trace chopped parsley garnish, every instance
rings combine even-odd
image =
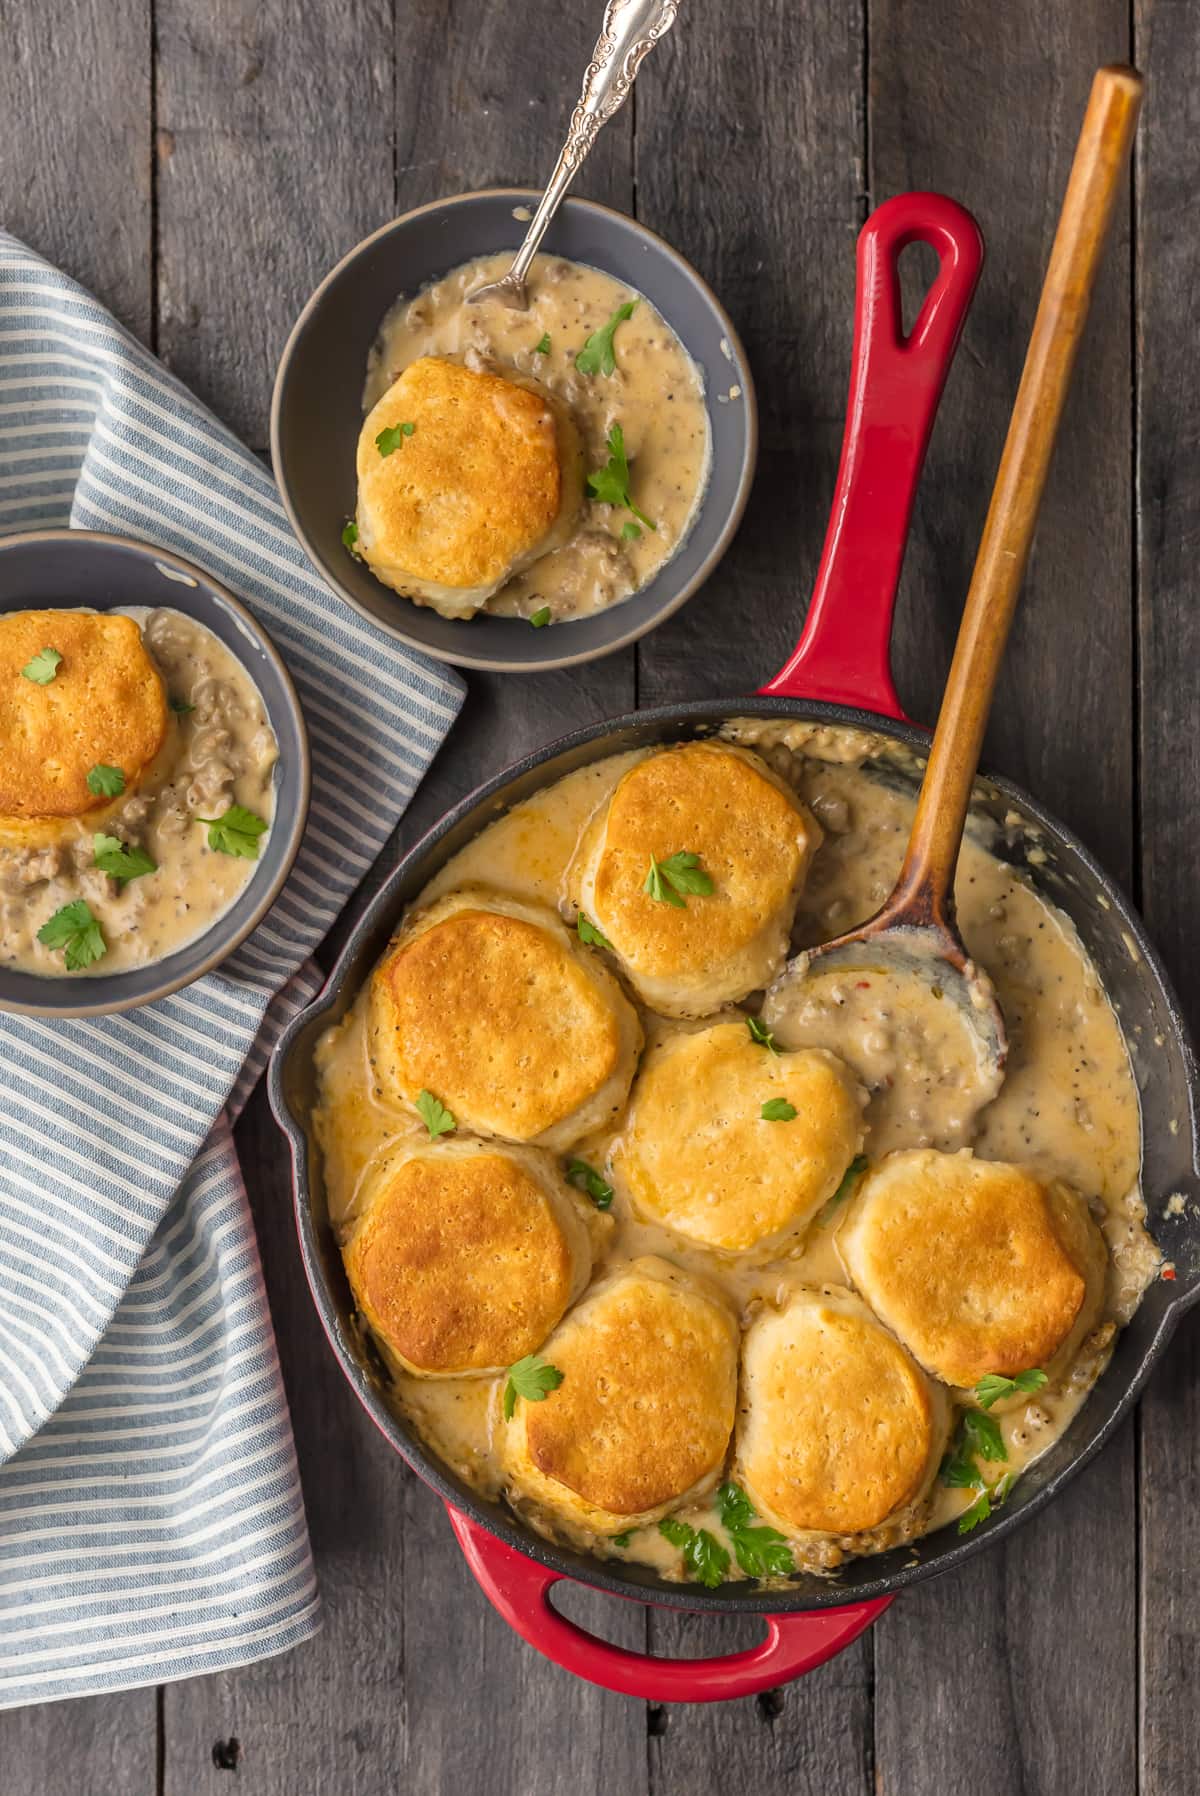
[[[421,1090],[415,1103],[417,1110],[425,1124],[430,1138],[435,1139],[442,1135],[454,1132],[457,1126],[456,1119],[451,1111],[446,1107],[428,1090]]]
[[[973,1488],[984,1483],[977,1461],[1002,1462],[1008,1459],[1000,1426],[995,1419],[978,1411],[969,1410],[964,1413],[959,1430],[939,1470],[940,1480],[950,1488]]]
[[[529,621],[533,628],[542,628],[550,623],[552,614],[550,605],[543,605],[529,617]]]
[[[97,764],[91,768],[86,777],[86,785],[94,795],[109,798],[119,797],[125,790],[125,777],[121,769],[104,764]]]
[[[697,1530],[677,1518],[667,1517],[659,1521],[659,1531],[670,1543],[682,1551],[685,1569],[692,1578],[709,1588],[716,1588],[723,1580],[730,1564],[729,1553],[707,1529]]]
[[[988,1374],[979,1380],[975,1388],[975,1396],[982,1408],[988,1411],[998,1401],[1019,1392],[1032,1393],[1042,1388],[1047,1382],[1047,1376],[1044,1371],[1035,1368],[1020,1372],[1012,1377],[996,1374]]]
[[[962,1427],[964,1440],[968,1451],[972,1451],[985,1461],[1003,1462],[1008,1458],[999,1424],[993,1417],[974,1411],[967,1411],[963,1417]]]
[[[506,1421],[511,1421],[518,1397],[530,1402],[541,1402],[563,1382],[564,1373],[535,1354],[531,1354],[516,1362],[509,1370],[503,1397],[503,1413]]]
[[[46,685],[53,681],[63,658],[62,653],[51,647],[45,647],[21,669],[22,676],[35,684]]]
[[[97,961],[106,953],[107,947],[99,921],[93,915],[86,900],[78,899],[67,904],[54,913],[38,931],[38,940],[50,949],[63,951],[67,972],[80,971]]]
[[[784,1098],[773,1098],[763,1103],[761,1110],[761,1119],[770,1122],[787,1122],[795,1119],[798,1113],[796,1107]]]
[[[638,521],[653,532],[658,527],[633,503],[630,493],[630,472],[624,445],[623,430],[620,424],[614,423],[609,429],[606,440],[610,458],[605,466],[588,474],[587,481],[590,498],[594,501],[630,510]]]
[[[106,874],[124,883],[130,880],[156,871],[158,866],[141,846],[125,844],[117,837],[97,832],[93,838],[94,865]]]
[[[773,1527],[760,1523],[747,1495],[737,1484],[730,1482],[721,1486],[718,1492],[718,1503],[721,1522],[730,1537],[739,1566],[749,1577],[792,1574],[795,1569],[793,1555],[784,1535]]]
[[[595,1169],[582,1159],[572,1158],[568,1163],[566,1176],[569,1183],[587,1195],[598,1209],[607,1210],[613,1201],[614,1190]]]
[[[381,457],[387,457],[402,446],[403,440],[413,435],[416,427],[413,422],[403,422],[384,429],[375,437],[375,443]]]
[[[849,1164],[836,1190],[823,1207],[818,1220],[823,1224],[829,1217],[845,1200],[849,1196],[870,1164],[866,1155],[858,1154]]]
[[[550,352],[551,344],[551,339],[548,332],[542,336],[539,342],[535,347],[535,353],[545,355]]]
[[[627,541],[633,541],[640,540],[643,534],[642,527],[637,523],[631,520],[623,525],[621,533],[622,538]]]
[[[584,944],[611,949],[611,944],[601,931],[600,931],[581,910],[577,916],[576,926],[579,939]]]
[[[209,826],[208,844],[213,850],[242,858],[257,859],[259,851],[259,839],[268,829],[267,821],[239,804],[233,804],[219,819],[197,817],[195,821]]]
[[[704,896],[711,895],[714,889],[713,879],[700,866],[700,857],[693,852],[681,850],[660,862],[652,856],[643,889],[655,901],[667,903],[677,908],[686,908],[686,897],[694,895]]]
[[[190,702],[173,696],[169,701],[169,705],[172,712],[178,715],[184,715],[193,711],[195,707]]]
[[[627,1531],[610,1537],[611,1544],[619,1548],[623,1549],[628,1547],[632,1538],[632,1531]]]
[[[351,517],[344,525],[341,534],[342,544],[353,557],[361,561],[363,557],[357,547],[359,534],[357,522]]]
[[[959,1518],[957,1530],[960,1535],[965,1535],[990,1516],[994,1508],[1000,1506],[1007,1498],[1015,1482],[1015,1474],[1005,1473],[992,1485],[982,1487],[975,1501]]]
[[[616,370],[614,336],[618,325],[630,318],[637,304],[636,300],[622,303],[605,325],[589,336],[575,358],[575,365],[580,374],[612,376]]]
[[[759,1018],[747,1016],[746,1021],[750,1037],[754,1043],[765,1048],[773,1055],[778,1055],[780,1050],[777,1045],[773,1034],[762,1022]]]

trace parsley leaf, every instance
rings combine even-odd
[[[551,339],[548,332],[542,336],[539,342],[535,347],[534,353],[545,355],[550,352],[551,344]]]
[[[541,1402],[563,1382],[564,1373],[535,1354],[523,1358],[510,1367],[503,1397],[503,1411],[506,1422],[512,1419],[518,1397],[530,1402]]]
[[[38,940],[52,950],[62,950],[67,972],[79,971],[99,960],[108,949],[99,923],[85,900],[78,899],[67,904],[54,913],[38,931]]]
[[[589,497],[594,501],[630,510],[638,521],[653,532],[658,527],[633,503],[630,493],[630,473],[624,445],[623,430],[620,424],[614,423],[609,429],[606,440],[610,458],[603,468],[594,471],[587,476]]]
[[[122,769],[103,764],[95,764],[87,774],[86,781],[88,788],[94,795],[109,798],[119,797],[125,790],[125,778]]]
[[[976,1399],[984,1410],[989,1410],[998,1401],[1012,1395],[1016,1392],[1032,1393],[1042,1388],[1047,1382],[1046,1372],[1036,1368],[1020,1372],[1012,1377],[996,1374],[988,1374],[979,1380],[975,1388]]]
[[[208,846],[216,851],[247,859],[257,859],[259,851],[259,838],[268,828],[267,821],[240,805],[233,803],[219,819],[195,818],[197,822],[209,825]]]
[[[686,908],[686,898],[690,895],[710,896],[714,890],[714,884],[709,874],[700,867],[698,854],[681,850],[661,862],[651,856],[649,870],[642,889],[652,898],[679,908]]]
[[[610,949],[612,945],[604,935],[581,910],[577,916],[576,926],[579,939],[584,944]]]
[[[623,1549],[628,1547],[632,1538],[632,1530],[610,1537],[611,1544],[619,1548]]]
[[[757,1516],[746,1493],[736,1484],[730,1482],[721,1486],[718,1492],[718,1503],[721,1522],[730,1536],[739,1566],[749,1576],[788,1575],[795,1571],[793,1555],[784,1535],[772,1527],[757,1522]]]
[[[193,711],[195,707],[190,702],[173,696],[169,701],[169,705],[172,712],[178,715],[184,715]]]
[[[747,1016],[746,1021],[749,1033],[753,1042],[766,1048],[771,1054],[778,1055],[780,1050],[777,1045],[773,1034],[762,1022],[760,1018]]]
[[[730,1564],[730,1555],[707,1529],[694,1530],[690,1525],[675,1518],[667,1517],[658,1522],[660,1533],[671,1543],[682,1550],[685,1569],[697,1581],[709,1588],[715,1588],[722,1582]]]
[[[629,319],[638,303],[634,300],[622,303],[607,323],[587,338],[584,345],[576,354],[575,365],[580,374],[612,376],[616,370],[614,339],[615,332],[620,323]]]
[[[623,525],[621,533],[622,538],[627,541],[633,541],[640,540],[643,534],[642,526],[631,520]]]
[[[964,1413],[962,1425],[964,1442],[968,1451],[974,1452],[985,1461],[1003,1462],[1008,1458],[1000,1427],[993,1417],[974,1411]]]
[[[787,1122],[793,1120],[798,1113],[796,1107],[784,1098],[774,1098],[763,1103],[760,1114],[762,1119],[771,1122]]]
[[[542,628],[550,623],[552,614],[550,605],[543,605],[529,617],[529,621],[533,628]]]
[[[144,849],[136,845],[126,845],[117,837],[97,832],[93,837],[94,865],[103,872],[124,883],[130,880],[156,871],[158,866]]]
[[[46,685],[53,681],[63,658],[60,652],[51,647],[45,647],[21,669],[22,676],[35,684]]]
[[[375,443],[381,457],[387,457],[402,446],[403,440],[413,435],[416,427],[413,422],[404,422],[384,429],[376,436]]]
[[[428,1090],[421,1090],[416,1101],[416,1108],[426,1126],[430,1139],[437,1139],[440,1135],[454,1132],[457,1126],[456,1119],[451,1111],[446,1107]]]
[[[867,1156],[859,1154],[849,1164],[836,1190],[823,1207],[820,1218],[823,1224],[830,1215],[850,1194],[869,1165]]]
[[[352,517],[344,525],[341,534],[341,540],[343,545],[354,558],[361,561],[363,558],[357,546],[359,534],[357,523]]]
[[[613,1187],[605,1181],[597,1171],[582,1159],[572,1158],[568,1163],[566,1176],[569,1183],[587,1195],[598,1209],[606,1210],[611,1206],[614,1195]]]
[[[958,1534],[964,1535],[972,1531],[981,1522],[989,1518],[994,1508],[999,1507],[1007,1498],[1015,1482],[1015,1474],[1005,1473],[992,1485],[982,1487],[976,1500],[960,1517],[958,1523]]]

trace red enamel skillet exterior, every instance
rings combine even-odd
[[[928,1537],[923,1559],[900,1553],[850,1563],[839,1586],[817,1580],[768,1592],[733,1585],[711,1594],[553,1546],[461,1485],[391,1413],[351,1333],[337,1247],[314,1205],[302,1090],[314,1035],[372,964],[400,910],[456,848],[500,810],[575,765],[638,743],[677,740],[746,712],[871,727],[919,745],[920,737],[902,714],[888,666],[892,610],[915,491],[938,402],[983,262],[980,232],[968,212],[940,195],[912,192],[880,206],[860,233],[854,346],[845,437],[833,509],[806,627],[794,655],[756,699],[678,706],[597,726],[540,752],[467,799],[405,858],[355,930],[323,995],[285,1031],[271,1065],[271,1103],[292,1144],[301,1248],[310,1286],[332,1345],[359,1399],[390,1442],[443,1498],[470,1569],[498,1611],[532,1646],[565,1668],[609,1689],[653,1701],[709,1701],[748,1695],[780,1685],[821,1664],[859,1637],[902,1587],[981,1551],[1039,1509],[1109,1437],[1127,1411],[1186,1305],[1200,1295],[1200,1227],[1183,1226],[1176,1252],[1179,1282],[1157,1290],[1121,1337],[1113,1364],[1065,1438],[1024,1477],[1004,1511],[971,1537]],[[1061,854],[1066,884],[1049,892],[1076,921],[1128,1027],[1140,1015],[1171,1044],[1158,1089],[1143,1088],[1162,1121],[1185,1112],[1190,1127],[1172,1129],[1178,1147],[1151,1168],[1147,1117],[1147,1169],[1162,1200],[1181,1184],[1196,1192],[1195,1064],[1183,1019],[1140,923],[1082,845],[1014,786],[995,780],[1001,807],[1015,806]],[[613,1646],[564,1618],[549,1599],[554,1584],[571,1578],[628,1598],[680,1608],[760,1613],[768,1632],[752,1650],[705,1659],[674,1661]],[[940,265],[910,334],[902,329],[897,261],[904,247],[928,242]]]

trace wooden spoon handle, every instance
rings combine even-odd
[[[1132,142],[1143,89],[1142,77],[1130,67],[1112,66],[1097,70],[1069,179],[1018,392],[969,589],[905,861],[888,912],[918,910],[927,920],[953,922],[953,878],[962,831],[999,669],[1026,564],[1066,396],[1125,162]]]

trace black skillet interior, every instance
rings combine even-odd
[[[385,1399],[386,1380],[361,1334],[325,1208],[320,1155],[306,1126],[313,1095],[313,1051],[320,1033],[347,1010],[403,911],[440,867],[495,816],[569,771],[616,752],[710,733],[734,715],[812,720],[872,730],[923,754],[929,740],[919,730],[836,705],[758,698],[651,710],[582,730],[524,759],[463,800],[405,857],[355,928],[322,995],[287,1028],[271,1064],[271,1103],[294,1148],[299,1233],[306,1270],[324,1325],[350,1383],[378,1426],[416,1471],[447,1500],[502,1539],[568,1578],[673,1607],[765,1613],[825,1608],[881,1596],[950,1568],[1003,1537],[1041,1508],[1114,1432],[1158,1359],[1184,1309],[1200,1295],[1200,1180],[1197,1176],[1196,1064],[1184,1019],[1139,919],[1083,846],[1017,788],[994,776],[981,775],[972,814],[999,853],[1021,867],[1036,887],[1071,917],[1117,1010],[1131,1053],[1143,1111],[1144,1182],[1151,1232],[1176,1271],[1174,1281],[1156,1280],[1117,1343],[1109,1366],[1066,1433],[1024,1474],[1005,1507],[965,1538],[946,1528],[907,1547],[851,1561],[833,1577],[800,1576],[780,1591],[734,1584],[710,1593],[669,1583],[646,1568],[600,1560],[547,1542],[517,1521],[504,1505],[481,1499],[435,1458]],[[1186,1199],[1179,1214],[1168,1214],[1168,1200],[1178,1192]]]

